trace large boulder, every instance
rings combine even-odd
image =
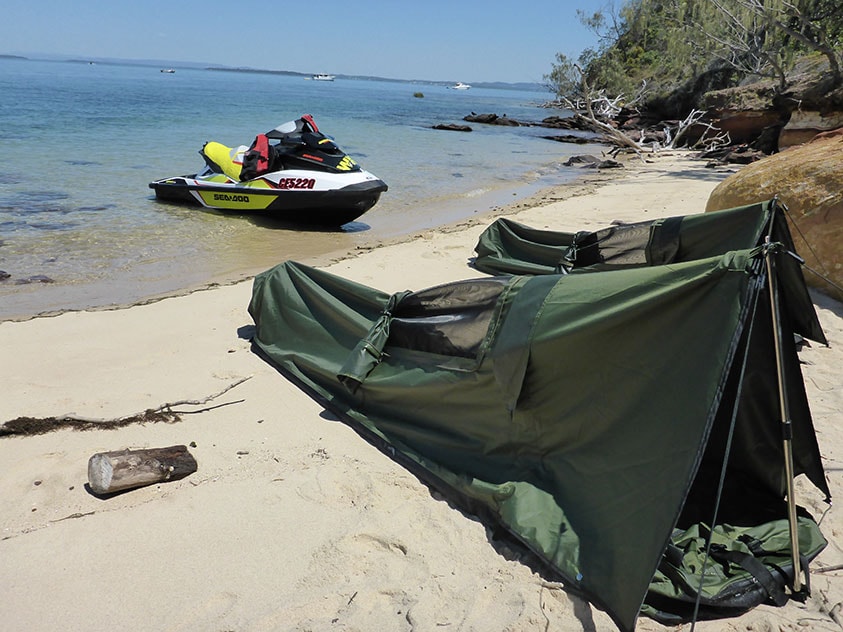
[[[843,287],[843,158],[843,129],[818,135],[811,141],[754,162],[724,180],[712,191],[705,211],[727,209],[777,197],[789,208],[788,220],[797,251],[805,260],[808,267],[827,277],[839,287]],[[806,269],[804,278],[810,284],[843,301],[843,293]]]

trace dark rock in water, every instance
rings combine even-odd
[[[21,279],[16,280],[15,283],[17,285],[22,285],[36,283],[42,283],[46,284],[50,283],[54,283],[55,281],[49,277],[45,275],[34,275],[29,277]]]
[[[572,134],[564,134],[566,135],[548,136],[542,136],[542,138],[549,140],[560,142],[579,144],[586,144],[593,141],[592,139],[584,138],[586,137],[576,136]]]
[[[471,122],[490,124],[494,124],[498,117],[496,114],[476,114],[472,112],[470,115],[465,116],[463,120]]]
[[[540,122],[530,121],[520,121],[509,117],[505,114],[499,115],[492,113],[479,114],[472,112],[463,118],[464,121],[491,125],[508,126],[514,127],[516,126],[531,127],[536,126],[554,129],[568,129],[580,131],[584,131],[594,134],[594,129],[581,117],[563,117],[555,116],[547,117]]]
[[[433,129],[451,131],[471,132],[472,128],[466,125],[448,124],[438,124],[433,126]]]
[[[473,112],[469,115],[465,116],[463,120],[470,122],[473,122],[486,124],[508,126],[527,126],[532,125],[529,123],[523,123],[511,118],[507,117],[506,114],[499,116],[496,114],[477,114]]]
[[[4,281],[10,278],[11,276],[10,274],[2,270],[0,270],[0,281]]]

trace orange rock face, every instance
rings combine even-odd
[[[817,136],[809,142],[767,157],[748,165],[726,179],[715,188],[708,201],[706,211],[722,210],[777,197],[789,208],[788,220],[798,254],[805,259],[807,267],[830,279],[837,287],[826,282],[819,276],[805,268],[805,281],[842,301],[843,298],[843,248],[843,128]]]

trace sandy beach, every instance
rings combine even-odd
[[[124,629],[210,632],[300,630],[616,631],[609,616],[547,581],[531,564],[474,517],[461,512],[328,413],[251,350],[250,280],[123,309],[79,312],[0,324],[1,423],[21,417],[41,418],[69,416],[108,421],[170,406],[181,420],[84,431],[64,429],[33,436],[0,436],[0,587],[0,630],[31,631]],[[665,152],[644,162],[628,158],[625,169],[586,174],[583,180],[455,225],[307,264],[385,291],[416,290],[454,280],[483,276],[468,265],[478,237],[494,216],[505,215],[536,228],[564,231],[604,227],[615,221],[635,221],[702,212],[711,191],[730,171],[709,169],[685,152]],[[780,608],[761,606],[738,618],[697,623],[698,630],[840,630],[843,612],[843,515],[802,479],[797,481],[797,501],[815,516],[830,546],[812,563],[811,599]],[[843,304],[815,292],[812,296],[830,346],[809,345],[799,354],[832,497],[843,498],[843,388]],[[168,446],[186,444],[198,463],[198,471],[180,480],[147,486],[104,499],[86,490],[88,458],[99,452]],[[670,630],[642,616],[637,630]]]

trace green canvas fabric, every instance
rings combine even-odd
[[[728,519],[757,504],[759,521],[780,518],[784,476],[775,373],[766,353],[772,344],[765,305],[764,267],[757,249],[667,265],[631,267],[592,274],[493,277],[459,282],[394,296],[291,261],[256,276],[249,310],[256,324],[255,347],[277,368],[363,435],[427,481],[508,529],[577,591],[608,612],[621,630],[632,630],[672,534],[702,516],[709,518],[728,435],[732,437],[723,515]],[[796,470],[828,494],[792,335],[785,338]],[[377,340],[376,361],[355,372],[351,389],[346,379],[364,341]],[[782,298],[799,295],[799,288],[784,288]]]
[[[757,595],[766,593],[757,578],[737,564],[726,563],[727,556],[738,555],[736,559],[747,558],[757,560],[765,565],[770,580],[788,578],[780,584],[789,584],[793,576],[788,522],[781,519],[755,525],[718,524],[712,532],[698,524],[686,529],[676,529],[671,539],[673,554],[665,556],[651,582],[646,602],[642,611],[652,618],[666,625],[678,625],[689,619],[696,607],[698,619],[721,618],[730,614],[740,614],[757,603]],[[798,516],[798,535],[803,566],[825,548],[827,542],[814,521],[809,516]],[[778,605],[782,605],[787,598],[783,590],[777,587]],[[698,591],[702,597],[697,604]]]
[[[620,224],[594,231],[563,232],[535,229],[506,218],[499,218],[482,233],[475,248],[477,255],[473,265],[479,270],[493,274],[553,274],[602,263],[603,268],[620,265],[654,265],[704,258],[731,251],[760,245],[770,223],[775,204],[773,200],[722,211],[665,218],[630,224]]]
[[[479,271],[495,275],[586,273],[637,266],[661,265],[710,257],[735,250],[748,249],[762,245],[768,237],[773,242],[781,243],[786,251],[796,252],[784,213],[784,208],[775,198],[739,207],[713,212],[671,217],[630,224],[620,224],[594,231],[563,232],[535,229],[506,218],[499,218],[484,230],[475,247],[476,256],[472,264]],[[782,260],[780,275],[789,277],[787,285],[793,293],[786,302],[786,308],[790,310],[795,333],[823,344],[828,344],[815,314],[807,289],[800,280],[802,272],[798,261]]]
[[[771,200],[736,208],[709,213],[663,218],[630,224],[619,224],[595,231],[561,232],[536,229],[506,218],[499,218],[482,233],[475,248],[477,256],[473,265],[479,270],[493,274],[558,274],[565,268],[574,269],[596,264],[611,265],[654,265],[710,257],[730,251],[760,245],[770,223],[777,203]]]

